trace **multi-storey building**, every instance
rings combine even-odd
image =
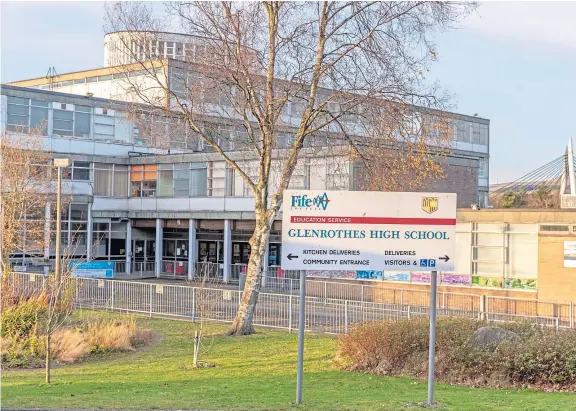
[[[182,128],[172,128],[168,124],[147,134],[131,114],[142,102],[121,83],[123,78],[147,80],[139,65],[117,67],[111,65],[131,63],[120,59],[109,47],[115,36],[106,36],[106,63],[108,67],[59,75],[56,79],[40,78],[15,82],[2,86],[1,132],[15,132],[41,125],[43,145],[57,157],[65,156],[72,161],[64,189],[72,198],[63,236],[64,242],[76,241],[75,253],[97,259],[116,261],[117,272],[145,272],[184,277],[192,274],[196,261],[213,262],[226,281],[236,279],[249,257],[248,240],[254,227],[254,200],[243,180],[193,134]],[[427,191],[457,192],[461,208],[474,204],[487,206],[489,142],[489,120],[451,113],[456,138],[447,161],[445,178],[426,187]],[[318,137],[305,147],[289,187],[295,189],[358,190],[354,162],[337,150],[324,150],[325,141]],[[197,39],[187,40],[186,36],[166,34],[163,45],[154,45],[165,52],[162,68],[166,84],[177,93],[182,73],[177,58],[200,47]],[[229,133],[222,144],[232,157],[248,168],[255,160],[248,151],[242,150],[242,128],[236,126],[232,115],[229,120],[218,126],[220,133]],[[279,220],[274,223],[264,264],[272,273],[278,268],[282,251],[280,242],[281,224]],[[301,107],[290,101],[281,115],[285,126],[280,139],[288,147],[291,143],[291,125],[296,124]],[[53,248],[46,248],[44,257],[49,258]],[[157,62],[148,62],[148,67],[156,68]],[[48,217],[52,205],[46,204]],[[223,121],[221,112],[216,121]]]

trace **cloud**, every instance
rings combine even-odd
[[[498,38],[504,41],[510,41],[534,48],[545,48],[554,47],[569,48],[576,52],[576,25],[573,20],[576,15],[576,3],[572,2],[486,2],[481,4],[479,8],[462,22],[461,27],[482,34]]]

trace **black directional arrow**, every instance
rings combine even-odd
[[[300,257],[296,255],[292,255],[291,253],[287,255],[287,258],[291,261],[292,259],[296,259]]]
[[[445,262],[449,261],[450,260],[449,256],[445,255],[444,257],[440,257],[439,259],[444,261]]]

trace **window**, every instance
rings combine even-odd
[[[49,176],[49,172],[50,166],[47,164],[30,164],[28,168],[28,177],[31,179],[36,180],[40,180],[47,179]]]
[[[479,163],[479,167],[478,176],[481,178],[488,178],[489,160],[486,158],[480,158]]]
[[[187,43],[184,46],[185,56],[190,62],[194,57],[194,45],[189,43]]]
[[[188,197],[190,192],[190,166],[187,162],[183,164],[174,164],[174,197]]]
[[[68,136],[72,136],[73,132],[73,120],[74,112],[65,110],[53,109],[53,133],[57,135]]]
[[[480,125],[477,123],[471,123],[472,135],[472,143],[475,144],[480,144]]]
[[[488,145],[488,136],[489,132],[488,129],[488,125],[482,124],[480,126],[480,140],[479,144],[484,145]]]
[[[8,96],[7,101],[7,129],[9,130],[27,133],[33,128],[38,127],[40,133],[46,133],[47,128],[48,110],[48,102],[35,100],[32,100],[32,107],[30,107],[30,99]]]
[[[549,232],[568,232],[569,230],[569,226],[567,225],[540,225],[540,231]]]
[[[184,44],[176,42],[178,43],[175,43],[175,55],[176,57],[183,56],[183,45]]]
[[[113,197],[128,197],[128,166],[124,165],[114,164],[113,183]]]
[[[344,158],[332,157],[327,159],[327,164],[326,187],[327,190],[347,190],[349,187],[349,165],[348,161]]]
[[[159,164],[158,181],[158,196],[165,197],[173,197],[174,192],[173,187],[174,180],[173,177],[173,164]]]
[[[157,176],[158,172],[156,163],[150,165],[136,165],[132,166],[130,175],[131,185],[131,197],[156,197],[157,181]]]
[[[7,127],[9,130],[25,132],[27,133],[29,130],[29,99],[8,96],[7,101]]]
[[[174,42],[167,42],[166,45],[166,53],[167,57],[174,57]]]
[[[173,67],[171,67],[171,90],[176,93],[180,95],[185,92],[186,76],[186,72],[184,69]]]
[[[90,117],[91,107],[76,105],[75,108],[75,112],[74,131],[74,135],[78,137],[90,137]]]
[[[207,195],[207,168],[206,163],[192,163],[190,166],[190,197],[203,197]]]
[[[66,242],[74,247],[82,246],[86,246],[86,240],[88,216],[89,208],[88,204],[72,203],[70,205],[67,221],[67,225],[68,233],[61,233],[67,235],[69,240]],[[85,247],[81,249],[71,249],[72,254],[83,254]]]
[[[294,141],[294,136],[293,134],[285,133],[279,133],[277,137],[277,144],[278,148],[285,148],[290,147],[293,145]]]
[[[466,127],[466,122],[461,121],[457,121],[456,126],[456,137],[457,141],[466,142],[470,143],[470,139],[466,132],[467,128]]]
[[[128,165],[113,164],[95,163],[94,166],[94,196],[117,197],[128,197]]]
[[[103,196],[108,197],[112,196],[113,180],[113,164],[95,163],[94,168],[94,196]]]
[[[39,133],[43,134],[47,134],[48,122],[48,107],[49,103],[46,101],[31,100],[31,116],[30,127],[38,130]]]
[[[300,117],[304,114],[305,104],[302,102],[297,101],[299,102],[291,102],[291,116],[296,117]]]
[[[90,181],[90,169],[91,163],[87,162],[74,161],[73,165],[72,174],[72,180],[85,181]]]
[[[94,139],[102,139],[109,140],[114,139],[115,129],[115,116],[112,114],[106,114],[108,113],[107,109],[103,108],[103,114],[94,114]]]

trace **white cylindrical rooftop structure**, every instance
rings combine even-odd
[[[191,61],[202,60],[206,55],[207,39],[195,36],[183,34],[166,32],[144,31],[120,31],[106,34],[104,38],[104,66],[106,67],[132,63],[139,61],[147,60],[151,56],[158,58],[168,58]]]

